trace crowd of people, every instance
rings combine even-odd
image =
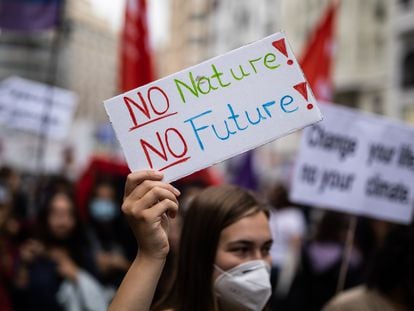
[[[110,174],[95,176],[84,207],[80,198],[78,183],[61,176],[46,176],[29,179],[11,168],[1,167],[0,172],[0,310],[24,310],[180,310],[211,311],[236,310],[414,310],[414,225],[404,226],[358,216],[353,242],[348,238],[354,216],[294,204],[289,201],[288,188],[280,183],[254,193],[237,186],[213,182],[199,173],[197,178],[189,178],[170,184],[162,181],[162,174],[148,170],[115,177]],[[342,285],[340,276],[346,256],[345,275]]]
[[[109,302],[128,268],[137,249],[129,229],[120,211],[119,187],[109,177],[96,180],[88,200],[86,214],[79,209],[75,184],[63,176],[45,176],[26,182],[19,173],[9,167],[2,167],[0,173],[0,310],[106,310]]]

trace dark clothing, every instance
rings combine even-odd
[[[18,260],[18,252],[16,248],[8,237],[2,236],[3,232],[0,232],[0,310],[8,311],[13,310],[12,305],[13,283],[16,276],[16,267]]]
[[[38,257],[35,261],[28,266],[28,283],[26,287],[16,291],[14,304],[17,311],[61,311],[63,308],[57,298],[57,294],[61,286],[64,279],[59,273],[57,269],[57,263],[48,257]],[[81,262],[76,262],[80,267],[92,274],[94,274],[94,264],[92,260],[92,254],[88,251],[85,250],[82,254]]]
[[[29,266],[29,286],[22,292],[25,297],[25,305],[19,306],[24,310],[39,310],[52,311],[63,310],[57,301],[56,295],[63,279],[57,272],[56,268],[56,263],[47,258],[40,258]]]
[[[302,258],[300,267],[296,277],[292,284],[290,292],[286,298],[276,301],[272,304],[273,310],[294,311],[320,311],[325,304],[335,295],[344,251],[343,247],[339,244],[327,244],[315,242],[311,242],[304,247],[302,254]],[[363,280],[362,263],[360,258],[357,252],[353,252],[349,266],[345,284],[345,289],[361,284]]]

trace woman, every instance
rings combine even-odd
[[[21,251],[22,257],[22,269],[26,270],[27,279],[20,283],[21,305],[19,309],[26,310],[106,310],[106,304],[100,284],[93,276],[94,264],[92,254],[86,244],[86,240],[81,226],[80,219],[76,211],[73,198],[68,193],[60,191],[51,195],[44,209],[39,214],[39,238],[28,240],[23,246]]]
[[[184,218],[177,272],[174,284],[167,296],[158,304],[157,309],[178,311],[189,310],[195,311],[200,310],[262,310],[271,294],[270,271],[271,260],[269,252],[272,242],[268,221],[268,212],[252,195],[241,189],[233,186],[210,187],[201,192],[192,202]],[[164,265],[169,249],[168,238],[169,218],[174,218],[177,213],[179,191],[170,185],[161,181],[163,177],[162,173],[151,171],[140,171],[129,175],[126,184],[124,202],[122,208],[128,219],[140,247],[138,255],[131,266],[110,306],[110,310],[150,310],[153,294]]]

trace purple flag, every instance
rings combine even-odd
[[[43,30],[56,26],[59,20],[59,15],[60,5],[62,4],[62,0],[0,0],[0,28],[15,31],[24,31],[28,32],[32,31]]]
[[[253,150],[251,150],[238,156],[235,160],[237,162],[233,168],[234,176],[233,183],[242,187],[253,190],[257,190],[258,182],[256,174],[254,169],[253,156]]]

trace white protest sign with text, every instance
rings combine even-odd
[[[381,117],[338,106],[333,104],[324,104],[320,106],[324,116],[323,121],[303,131],[300,150],[295,167],[291,195],[293,201],[358,215],[364,215],[385,220],[402,223],[409,223],[412,218],[414,203],[414,129],[404,124]]]
[[[23,130],[37,134],[42,134],[54,139],[62,139],[67,136],[70,127],[77,102],[77,97],[74,92],[35,81],[30,80],[19,77],[10,77],[0,83],[0,122],[8,127]]]
[[[105,101],[105,107],[125,154],[129,166],[132,171],[149,168],[164,171],[166,181],[172,181],[263,144],[321,120],[321,115],[311,91],[283,33],[278,33],[195,66]]]

